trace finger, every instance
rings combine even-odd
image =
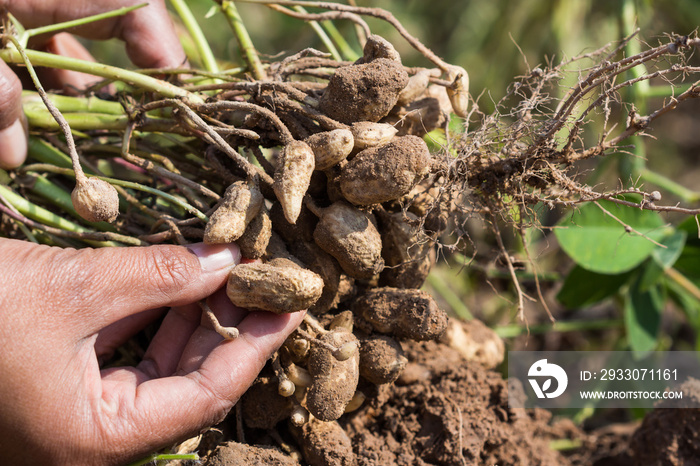
[[[151,0],[146,7],[140,8],[125,15],[90,23],[70,29],[73,33],[89,39],[103,40],[117,37],[125,42],[128,55],[135,65],[146,68],[175,67],[181,66],[185,61],[185,56],[163,0]],[[24,26],[28,28],[77,19],[143,3],[142,0],[78,0],[60,3],[41,0],[26,0],[22,2],[14,2],[10,10]],[[40,37],[33,43],[47,41],[48,37]]]
[[[46,68],[42,69],[41,80],[45,88],[50,89],[58,89],[73,95],[96,84],[103,79],[94,75],[56,68]],[[94,58],[90,53],[73,35],[66,33],[59,33],[54,36],[48,41],[44,47],[44,51],[57,55],[67,57],[80,59],[85,61],[96,62]]]
[[[206,316],[200,313],[201,319],[201,324],[189,338],[176,367],[177,374],[183,375],[199,369],[206,357],[225,339],[216,332]],[[208,301],[210,308],[218,319],[220,324],[224,326],[238,326],[249,313],[248,311],[237,307],[230,302],[223,289],[213,295]]]
[[[144,376],[135,370],[111,371],[103,378],[103,398],[116,399],[112,404],[120,405],[120,412],[126,414],[126,418],[120,420],[121,425],[139,430],[129,437],[133,443],[135,438],[152,450],[168,444],[175,438],[181,438],[221,421],[254,380],[269,357],[298,325],[303,317],[303,312],[281,316],[265,312],[253,312],[240,323],[241,336],[237,339],[220,344],[210,355],[198,370],[185,376],[176,376],[146,381],[139,384]]]
[[[166,309],[160,308],[145,311],[137,314],[132,315],[111,324],[99,332],[94,347],[100,366],[103,362],[111,357],[116,349],[122,346],[125,342],[165,313]]]
[[[21,94],[22,86],[19,79],[5,62],[0,59],[0,168],[9,169],[19,167],[27,157],[27,136],[21,106]]]
[[[73,324],[74,335],[84,338],[125,317],[151,309],[183,305],[205,298],[223,285],[231,268],[240,261],[240,251],[236,245],[191,245],[187,247],[162,245],[137,248],[110,248],[73,250],[41,246],[21,241],[0,239],[3,253],[8,259],[0,263],[6,282],[18,293],[17,300],[25,299],[34,312],[49,313],[47,319],[60,319],[61,329]],[[37,302],[37,290],[43,290],[42,302]]]

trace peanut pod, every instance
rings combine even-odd
[[[319,109],[328,116],[345,124],[351,124],[358,121],[369,121],[376,122],[388,114],[397,102],[400,91],[404,89],[408,82],[408,75],[401,64],[393,60],[385,58],[377,58],[368,63],[339,67],[331,78],[319,102]]]
[[[257,187],[251,183],[247,183],[243,181],[236,181],[228,187],[215,211],[211,216],[205,228],[204,242],[209,244],[226,243],[234,242],[241,237],[250,221],[258,214],[263,204],[263,196]]]
[[[364,378],[377,385],[394,382],[405,368],[407,361],[400,343],[391,337],[384,335],[373,335],[361,340],[360,353],[360,375]]]
[[[359,379],[359,351],[355,350],[350,357],[341,361],[328,349],[323,347],[313,345],[310,351],[308,365],[308,370],[313,379],[306,395],[306,406],[310,413],[322,421],[332,421],[341,417],[355,393]],[[320,336],[319,340],[339,348],[349,344],[357,344],[358,340],[352,333],[341,330],[334,330]]]
[[[318,133],[311,136],[305,140],[314,153],[315,159],[315,170],[326,170],[346,159],[351,152],[354,146],[354,139],[351,131],[347,129],[335,129],[335,130]]]
[[[229,276],[227,287],[227,294],[232,303],[237,306],[253,310],[264,310],[279,314],[293,312],[306,309],[314,304],[321,297],[323,286],[323,281],[321,277],[309,270],[300,267],[289,259],[274,259],[267,263],[253,263],[241,264],[233,268]]]
[[[321,216],[314,232],[314,240],[318,246],[336,259],[344,271],[353,278],[362,279],[370,279],[384,268],[384,262],[381,256],[381,237],[375,225],[374,219],[371,214],[361,211],[345,202],[340,201],[332,204],[326,208],[321,210]]]
[[[341,192],[348,201],[356,205],[370,205],[398,199],[411,191],[418,182],[429,172],[432,160],[428,147],[422,139],[415,136],[404,136],[393,139],[390,143],[381,146],[368,148],[360,152],[348,163],[342,168],[339,178]]]
[[[299,216],[302,206],[303,198],[309,186],[312,174],[314,170],[315,158],[314,154],[310,147],[304,141],[290,141],[283,149],[281,153],[279,163],[275,171],[273,190],[283,209],[287,222],[294,224]]]

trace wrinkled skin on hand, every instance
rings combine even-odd
[[[128,463],[192,435],[221,420],[250,385],[268,358],[301,321],[303,312],[278,316],[267,312],[247,312],[232,305],[222,289],[229,271],[241,259],[236,245],[152,246],[148,247],[69,250],[0,238],[0,369],[0,446],[5,464],[107,465]],[[99,362],[108,358],[117,347],[149,323],[164,315],[163,320],[141,362],[135,367],[101,369]],[[238,327],[242,335],[236,340],[224,341],[203,317],[196,301],[205,297],[222,325]]]
[[[185,56],[165,7],[163,0],[149,0],[149,5],[123,16],[108,19],[75,28],[71,32],[85,38],[99,40],[117,38],[124,41],[128,55],[136,66],[146,68],[179,67],[185,63]],[[139,0],[0,0],[0,9],[5,9],[15,16],[27,29],[85,17],[145,2]],[[7,64],[0,60],[0,168],[13,168],[22,164],[26,157],[26,138],[22,118],[21,101],[21,82]],[[90,60],[90,55],[72,35],[62,33],[56,35],[33,38],[29,46],[62,55]],[[41,75],[44,85],[61,88],[65,85],[83,88],[87,84],[95,81],[94,77],[68,71],[54,70],[50,73]]]

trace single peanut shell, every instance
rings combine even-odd
[[[427,89],[430,82],[431,70],[424,69],[417,72],[417,73],[410,77],[407,85],[400,93],[396,104],[402,106],[409,104],[419,97],[423,95]]]
[[[389,336],[383,335],[373,335],[361,340],[360,353],[360,375],[376,385],[391,383],[397,379],[405,367],[407,362],[404,352],[399,342]]]
[[[291,253],[297,258],[304,263],[307,268],[320,276],[324,282],[323,292],[319,300],[308,309],[312,314],[319,315],[325,313],[336,306],[339,302],[338,293],[341,271],[340,265],[337,262],[331,255],[322,250],[319,246],[312,242],[298,241],[290,244]]]
[[[344,271],[353,278],[362,279],[370,279],[384,268],[384,262],[381,256],[381,237],[376,227],[373,216],[354,207],[345,202],[339,201],[324,209],[321,217],[314,231],[314,240],[318,246],[336,259]]]
[[[232,243],[241,237],[250,221],[258,214],[263,204],[263,196],[255,185],[241,181],[236,181],[228,187],[217,208],[211,216],[205,228],[204,242],[208,244]]]
[[[326,170],[346,159],[353,149],[354,145],[354,139],[351,131],[347,129],[335,129],[335,130],[318,133],[311,136],[305,140],[314,153],[315,159],[315,170]]]
[[[397,129],[392,125],[384,123],[377,123],[366,121],[352,123],[350,130],[353,136],[355,150],[362,150],[369,147],[380,146],[390,142],[397,133]]]
[[[491,329],[478,320],[474,319],[467,321],[459,321],[455,319],[451,319],[448,325],[447,330],[441,339],[441,341],[459,352],[466,360],[476,362],[489,369],[493,369],[503,362],[505,354],[505,348],[503,340]]]
[[[402,212],[390,213],[386,212],[380,216],[382,236],[382,253],[386,266],[380,276],[380,286],[388,286],[398,288],[420,288],[427,277],[435,261],[435,257],[432,239],[422,233],[419,218],[411,212]]]
[[[71,193],[71,199],[76,212],[84,219],[91,222],[101,222],[99,221],[113,222],[117,217],[119,213],[119,200],[117,191],[113,186],[105,181],[98,178],[91,177],[82,182],[78,183]]]
[[[354,63],[357,64],[368,63],[379,58],[388,59],[401,64],[401,58],[399,53],[389,41],[378,35],[374,34],[368,37],[363,50],[363,56]]]
[[[451,102],[454,113],[458,116],[463,118],[467,117],[467,113],[469,101],[469,79],[468,74],[465,69],[451,64],[447,73],[447,79],[452,82],[452,85],[446,88],[447,94]]]
[[[312,377],[312,385],[307,389],[306,400],[307,409],[318,419],[324,421],[332,421],[341,417],[356,390],[359,379],[359,351],[355,351],[351,357],[342,361],[338,360],[332,352],[325,348],[313,344],[310,351],[308,365],[309,372]],[[320,340],[337,348],[349,343],[358,343],[357,339],[351,332],[342,331],[332,331],[320,336]]]
[[[301,448],[305,462],[310,466],[353,466],[357,464],[351,441],[343,428],[336,422],[326,422],[313,419],[297,427],[293,427],[291,431]]]
[[[277,423],[288,417],[291,414],[293,406],[292,400],[279,395],[278,390],[278,384],[276,379],[271,379],[259,378],[246,392],[241,399],[242,407],[243,417],[247,426],[251,428],[268,429],[273,429]]]
[[[272,225],[268,211],[263,204],[257,216],[255,216],[247,226],[242,236],[236,242],[241,251],[242,257],[250,259],[259,259],[265,254],[272,232]]]
[[[282,206],[287,222],[294,224],[299,216],[302,206],[303,198],[309,186],[312,174],[314,170],[315,158],[314,154],[310,147],[304,141],[292,141],[283,148],[278,165],[275,172],[273,189],[277,198]]]
[[[397,199],[410,192],[417,183],[429,172],[432,160],[428,147],[422,139],[415,136],[402,136],[394,139],[386,145],[365,149],[358,154],[344,166],[339,176],[340,188],[343,195],[350,202],[356,205],[368,205],[377,204]]]
[[[227,284],[227,295],[234,305],[252,310],[264,310],[279,314],[293,312],[306,309],[313,305],[321,296],[323,288],[323,281],[321,277],[309,270],[300,267],[288,259],[274,259],[267,263],[254,263],[240,264],[232,269]]]

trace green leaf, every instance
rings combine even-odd
[[[579,265],[591,271],[606,274],[617,274],[628,271],[637,266],[649,256],[656,246],[652,241],[635,233],[625,231],[625,227],[593,203],[588,203],[579,210],[561,220],[555,234],[565,252]],[[600,205],[622,222],[647,237],[657,241],[668,235],[669,231],[664,225],[664,221],[657,213],[619,205],[609,201],[599,201]]]
[[[657,283],[663,277],[666,270],[673,266],[681,255],[687,235],[684,231],[678,231],[661,240],[661,244],[666,247],[656,247],[653,251],[651,256],[652,260],[650,260],[645,264],[640,281],[639,287],[641,291],[646,291]]]
[[[682,253],[674,265],[676,269],[697,285],[700,284],[700,246],[686,245],[682,252]]]
[[[661,314],[663,309],[664,299],[660,286],[656,286],[646,291],[641,291],[639,287],[640,280],[637,280],[630,289],[629,293],[625,301],[624,312],[624,318],[628,341],[631,349],[637,352],[647,352],[652,350],[656,347],[661,321]]]
[[[652,253],[653,259],[665,270],[673,266],[680,256],[684,248],[687,236],[686,232],[682,231],[677,231],[665,238],[660,243],[666,248],[657,247]]]
[[[557,297],[560,302],[568,308],[581,308],[589,306],[613,295],[629,280],[632,272],[611,275],[598,273],[589,271],[579,266],[575,266],[568,275]]]

